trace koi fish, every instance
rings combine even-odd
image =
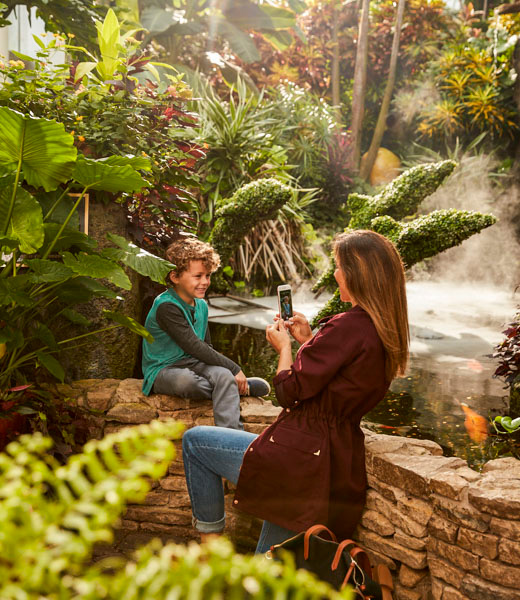
[[[471,440],[479,444],[485,441],[488,436],[488,423],[487,419],[480,415],[469,407],[466,403],[461,403],[461,406],[465,414],[465,419],[464,424],[467,432]]]

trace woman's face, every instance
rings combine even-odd
[[[340,291],[340,295],[341,301],[346,302],[350,302],[354,305],[355,303],[351,296],[347,286],[347,283],[345,275],[343,271],[340,267],[336,261],[336,268],[334,272],[334,276],[337,282]]]

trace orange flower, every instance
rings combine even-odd
[[[84,142],[85,141],[85,137],[83,135],[79,135],[78,138],[78,139],[80,142]]]

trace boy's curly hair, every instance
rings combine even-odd
[[[220,258],[211,245],[194,237],[185,237],[170,244],[166,251],[166,259],[176,265],[175,273],[179,275],[184,271],[188,269],[190,261],[201,260],[208,270],[212,273],[217,270],[220,265]]]

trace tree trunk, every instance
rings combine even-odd
[[[399,48],[400,36],[406,0],[399,0],[397,10],[390,62],[388,77],[378,118],[369,149],[366,158],[361,162],[360,175],[363,179],[368,180],[370,174],[374,164],[384,134],[395,82],[398,54],[399,56]]]
[[[339,28],[338,19],[338,10],[336,5],[334,5],[333,14],[333,22],[332,39],[333,49],[331,74],[332,96],[332,103],[335,108],[336,118],[338,124],[341,124],[342,117],[340,103],[340,80],[339,57],[339,49],[338,32]]]
[[[352,106],[351,125],[351,147],[349,165],[352,170],[357,172],[359,168],[361,141],[361,132],[364,113],[364,106],[366,86],[368,48],[369,6],[371,0],[362,0],[362,4],[359,27],[354,77]]]

